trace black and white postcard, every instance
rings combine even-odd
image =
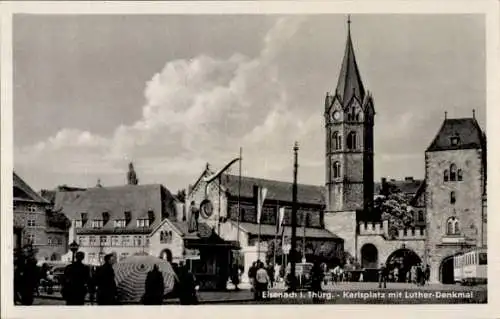
[[[493,316],[494,253],[498,174],[495,150],[498,113],[498,3],[493,1],[461,2],[252,2],[2,2],[2,318],[67,317],[63,309],[85,317],[99,312],[111,316],[177,315],[186,312],[236,316],[326,315],[340,309],[356,309],[376,305],[412,305],[412,311],[437,305],[453,316],[475,304],[472,315]],[[388,314],[393,308],[376,308],[372,311]],[[250,311],[239,311],[224,305],[239,305]],[[316,305],[320,309],[284,305]],[[253,311],[251,305],[266,305]]]

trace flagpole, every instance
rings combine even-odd
[[[302,252],[302,258],[305,259],[306,257],[305,250],[305,246],[306,228],[307,217],[307,213],[306,211],[304,215],[303,226],[303,235]]]
[[[240,223],[241,206],[240,202],[241,192],[241,182],[242,162],[242,147],[240,147],[239,152],[239,159],[240,157],[239,164],[239,170],[238,189],[238,198],[237,207],[238,211],[237,216],[237,241],[239,246]]]
[[[261,216],[259,216],[259,221],[258,219],[259,224],[258,231],[258,254],[257,259],[260,260],[260,245],[261,229],[261,222],[260,220]]]
[[[274,240],[274,244],[273,261],[273,265],[276,265],[276,259],[277,243],[277,239],[279,228],[280,227],[279,224],[280,223],[279,219],[280,215],[279,210],[279,201],[277,201],[276,212],[276,226],[277,226]]]

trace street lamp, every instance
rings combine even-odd
[[[75,255],[79,248],[79,247],[78,243],[74,240],[69,246],[69,248],[72,253],[72,263],[76,262],[75,261]]]

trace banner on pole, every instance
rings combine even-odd
[[[263,206],[267,193],[267,189],[265,188],[259,187],[258,189],[258,193],[257,217],[257,221],[260,225],[261,221],[261,218]]]
[[[281,231],[283,226],[284,217],[285,213],[285,207],[280,207],[278,211],[277,228],[277,233],[278,235]]]

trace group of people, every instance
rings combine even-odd
[[[86,300],[99,305],[120,305],[120,298],[115,279],[115,274],[113,266],[116,262],[116,254],[109,254],[104,257],[104,264],[98,267],[87,266],[83,262],[86,255],[82,252],[76,252],[74,262],[65,267],[61,282],[61,294],[67,305],[84,305]],[[32,305],[40,285],[51,286],[54,281],[50,269],[38,268],[35,258],[15,262],[14,289],[15,302],[24,305]],[[196,289],[196,279],[187,266],[181,265],[172,265],[177,277],[171,297],[178,297],[181,304],[197,304]],[[164,277],[158,266],[154,265],[152,270],[148,272],[145,282],[145,292],[141,299],[141,303],[145,305],[161,305],[164,300]]]
[[[430,276],[430,265],[424,265],[420,263],[412,266],[406,273],[406,278],[404,277],[405,275],[399,267],[394,267],[390,272],[386,265],[382,263],[378,271],[379,283],[379,288],[386,288],[387,284],[387,281],[396,282],[403,282],[416,284],[422,286],[429,282]]]
[[[406,283],[413,283],[422,286],[429,282],[430,276],[430,267],[429,265],[417,264],[418,265],[413,265],[407,273]]]
[[[254,300],[262,300],[263,296],[263,293],[269,289],[269,286],[273,287],[274,277],[274,267],[270,264],[267,268],[262,261],[258,260],[252,264],[248,271],[248,276],[249,280],[252,285],[252,289],[254,293]]]

